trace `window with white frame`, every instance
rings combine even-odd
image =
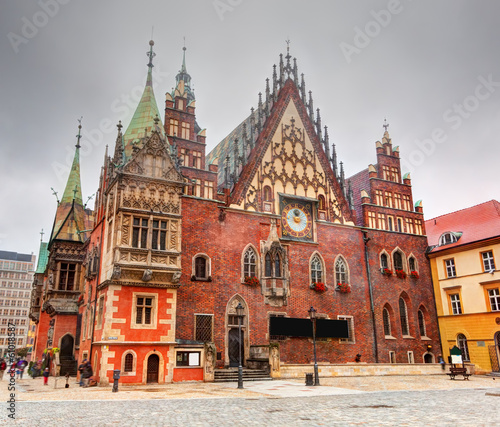
[[[492,251],[482,252],[482,258],[484,271],[488,272],[496,270],[495,269],[495,265]]]
[[[338,318],[338,320],[343,320],[347,321],[348,331],[348,338],[340,338],[339,341],[341,343],[351,343],[351,344],[355,343],[354,326],[354,320],[353,316],[340,315],[336,318]]]
[[[310,265],[311,275],[311,279],[312,283],[324,282],[323,281],[323,269],[321,260],[319,256],[315,254],[311,261]]]
[[[383,253],[380,256],[380,263],[381,269],[389,269],[388,258],[387,254]]]
[[[194,257],[193,262],[193,273],[194,279],[199,280],[208,280],[210,277],[210,260],[207,255],[199,254]]]
[[[413,351],[409,351],[407,352],[408,358],[408,363],[411,364],[415,363],[414,360],[414,355]]]
[[[393,261],[394,269],[397,270],[403,270],[403,257],[401,253],[402,252],[396,251],[393,255]]]
[[[394,364],[396,363],[396,355],[394,351],[389,351],[389,363]]]
[[[254,249],[250,247],[245,251],[243,259],[243,274],[244,278],[249,277],[256,277],[256,273],[257,273],[256,269],[257,263],[257,257]]]
[[[491,311],[500,311],[500,293],[499,288],[492,288],[494,289],[489,289],[488,292],[489,299]]]
[[[347,266],[345,260],[341,257],[339,257],[336,262],[335,265],[335,273],[336,283],[339,284],[347,284],[349,283],[348,272]]]
[[[449,259],[445,260],[446,273],[448,278],[456,277],[456,271],[454,259],[452,258],[453,259]]]
[[[449,295],[452,311],[453,316],[454,315],[458,315],[463,313],[462,312],[460,297],[459,293],[454,293]]]
[[[457,242],[457,238],[455,234],[450,232],[446,232],[441,235],[439,241],[439,246],[441,246]]]

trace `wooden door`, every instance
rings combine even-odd
[[[154,354],[153,354],[149,356],[147,364],[147,383],[158,383],[159,371],[159,359],[158,355]]]
[[[239,367],[239,350],[241,347],[241,352],[242,366],[245,359],[244,354],[244,348],[243,344],[244,340],[244,330],[241,331],[241,340],[239,334],[239,328],[233,328],[229,330],[228,344],[229,366],[232,367]]]

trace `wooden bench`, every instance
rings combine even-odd
[[[454,380],[456,375],[462,375],[464,378],[464,380],[468,380],[470,375],[472,375],[467,372],[467,368],[463,367],[450,367],[450,372],[447,373],[450,377],[451,380]]]

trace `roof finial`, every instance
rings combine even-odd
[[[43,230],[43,228],[42,228],[40,233],[41,237],[40,242],[44,241],[43,240],[43,235],[45,234]]]
[[[287,57],[286,55],[287,59],[289,56],[289,52],[290,42],[291,42],[289,38],[289,36],[286,41],[287,45]]]
[[[153,64],[152,62],[153,58],[157,55],[153,52],[153,48],[154,42],[153,40],[150,40],[149,45],[150,45],[150,49],[148,53],[147,51],[147,55],[149,58],[149,63],[146,65],[151,68],[155,66]]]
[[[384,122],[383,127],[385,130],[386,133],[387,131],[387,127],[388,129],[389,125],[386,120],[386,118],[384,118]]]
[[[83,116],[82,115],[80,119],[77,119],[79,123],[78,130],[77,141],[76,148],[78,149],[80,148],[81,130],[82,127],[81,122],[83,118]]]

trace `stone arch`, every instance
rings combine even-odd
[[[121,360],[121,369],[122,375],[126,375],[135,376],[135,375],[137,371],[137,355],[135,351],[131,349],[127,349],[127,350],[123,352]],[[126,356],[130,353],[133,357],[132,367],[132,371],[125,371],[125,362]]]
[[[248,335],[249,327],[249,309],[248,304],[245,299],[241,294],[237,293],[230,298],[226,304],[225,321],[225,346],[224,365],[228,367],[230,363],[229,346],[229,335],[231,330],[238,327],[237,323],[234,318],[236,314],[236,307],[240,302],[244,308],[244,316],[241,325],[241,329],[243,341],[243,365],[245,360],[245,356],[249,354],[249,339]]]
[[[75,337],[74,335],[70,333],[65,333],[59,340],[59,344],[58,346],[60,350],[59,355],[60,358],[74,358]]]
[[[407,259],[407,263],[408,273],[412,272],[410,271],[414,271],[418,272],[419,270],[418,262],[417,259],[413,253],[414,252],[410,253]],[[414,264],[412,267],[412,259]]]
[[[164,371],[165,365],[164,359],[162,353],[159,351],[154,350],[150,351],[144,356],[143,361],[142,383],[147,385],[147,372],[148,360],[150,356],[154,354],[155,355],[159,357],[158,383],[159,384],[163,384],[164,382],[165,375]]]
[[[387,269],[391,270],[392,264],[392,259],[390,254],[384,249],[379,253],[379,264],[381,269],[387,268]],[[384,254],[386,258],[386,262],[387,266],[385,267],[384,268],[383,261],[383,256]]]
[[[203,253],[198,253],[193,256],[192,261],[192,276],[193,276],[197,279],[207,279],[211,278],[212,273],[211,272],[211,259],[207,254]],[[201,258],[205,259],[206,264],[205,267],[205,271],[203,276],[200,276],[197,274],[196,261],[197,258]]]

